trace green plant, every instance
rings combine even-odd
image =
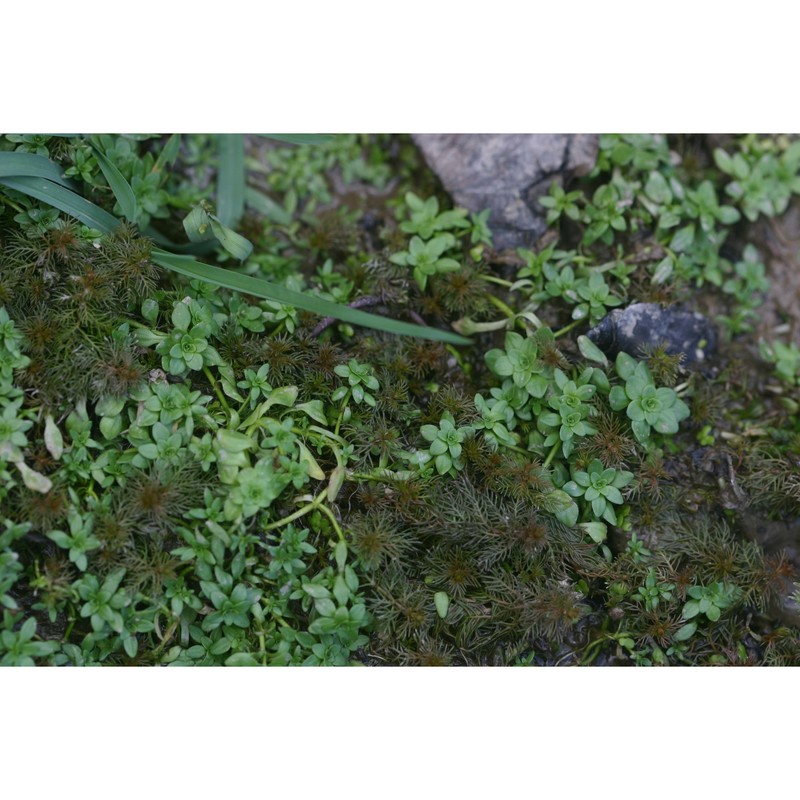
[[[701,614],[705,616],[708,621],[713,623],[719,620],[724,610],[733,605],[741,596],[740,588],[735,585],[722,582],[716,582],[707,586],[690,586],[686,592],[691,599],[684,604],[681,615],[684,620],[693,620]],[[684,641],[693,636],[699,624],[695,621],[691,621],[684,625],[676,634],[676,641]]]
[[[628,485],[633,479],[633,474],[623,470],[616,470],[612,468],[604,468],[600,460],[593,460],[586,471],[578,470],[572,470],[572,480],[565,483],[563,488],[571,497],[582,497],[584,501],[591,504],[591,509],[594,516],[599,519],[604,519],[612,525],[617,525],[617,518],[613,505],[621,505],[624,501],[620,489]]]
[[[438,474],[454,473],[463,469],[464,464],[461,458],[464,440],[474,431],[471,426],[456,427],[454,417],[446,411],[437,425],[423,425],[420,432],[423,438],[430,443],[426,453],[433,459]]]
[[[779,341],[770,343],[760,342],[760,352],[763,358],[775,365],[775,371],[779,378],[791,386],[796,384],[800,376],[800,349],[793,341],[786,345]]]
[[[14,625],[21,615],[13,615],[5,609],[3,623],[4,628],[0,633],[0,666],[35,666],[35,659],[50,656],[59,649],[58,643],[51,641],[33,641],[36,632],[37,622],[33,617],[28,617],[18,630],[13,630]]]
[[[612,409],[617,410],[625,409],[635,436],[641,443],[649,440],[651,427],[660,433],[669,434],[677,432],[679,422],[689,417],[689,408],[677,395],[674,390],[666,387],[656,388],[647,366],[644,362],[637,362],[622,351],[616,358],[616,372],[625,382],[625,386],[616,386],[611,389],[609,400]]]
[[[409,266],[413,268],[413,275],[421,290],[425,290],[429,276],[455,271],[460,268],[459,262],[453,258],[443,257],[444,253],[455,246],[456,240],[451,234],[439,234],[425,243],[419,236],[415,236],[411,239],[408,250],[391,256],[390,261],[401,266]]]
[[[504,349],[492,349],[486,353],[485,358],[488,366],[494,373],[502,377],[510,377],[514,385],[523,389],[533,398],[542,398],[547,391],[549,384],[546,366],[539,357],[539,343],[536,337],[524,337],[510,330],[506,335]]]
[[[466,209],[460,208],[442,212],[439,211],[439,202],[435,197],[431,197],[424,201],[413,193],[409,191],[405,196],[405,202],[410,212],[410,218],[400,224],[400,229],[407,233],[414,234],[424,240],[430,239],[440,232],[455,229],[461,229],[470,227],[466,218],[468,213]]]
[[[672,598],[675,587],[675,583],[663,583],[659,581],[655,574],[655,570],[651,567],[648,572],[644,585],[639,587],[637,591],[637,599],[643,601],[646,609],[649,611],[654,611],[658,608],[660,601],[668,601]]]

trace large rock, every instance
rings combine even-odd
[[[496,249],[531,246],[546,230],[546,212],[536,200],[547,192],[553,181],[563,182],[564,176],[585,174],[594,166],[597,152],[597,136],[590,134],[416,134],[413,138],[431,168],[438,176],[457,204],[475,212],[491,209],[490,221]]]

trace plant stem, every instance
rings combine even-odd
[[[326,515],[330,520],[333,525],[336,532],[340,541],[345,541],[344,535],[332,511],[322,502],[317,508]]]
[[[557,338],[565,334],[579,325],[585,321],[585,319],[579,319],[574,321],[562,328],[554,334],[554,337]]]
[[[327,486],[315,499],[291,514],[281,519],[271,523],[265,526],[264,530],[269,531],[287,524],[301,517],[319,507],[327,493]]]
[[[340,427],[347,404],[351,396],[352,392],[349,388],[348,391],[343,400],[342,406],[339,413],[334,430],[334,433],[337,437],[339,434]]]
[[[488,294],[487,296],[491,303],[494,305],[508,317],[510,318],[515,316],[515,312],[506,304],[501,300],[494,295]]]
[[[222,392],[219,387],[217,382],[207,365],[203,365],[203,371],[210,383],[221,404],[230,418],[231,410]]]
[[[548,454],[544,463],[543,464],[543,468],[547,468],[555,456],[556,453],[561,445],[561,440],[555,443]]]
[[[496,284],[510,289],[513,284],[511,282],[492,275],[481,274],[483,275],[477,276],[482,280]]]

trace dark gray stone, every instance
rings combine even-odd
[[[546,212],[536,200],[546,194],[554,180],[562,183],[565,176],[586,174],[594,166],[597,152],[597,136],[592,134],[417,134],[412,137],[431,168],[438,176],[457,204],[475,212],[491,209],[489,220],[496,249],[530,247],[546,230]]]
[[[588,337],[608,356],[615,357],[621,350],[635,357],[641,357],[644,349],[664,344],[669,355],[684,353],[684,366],[698,366],[707,362],[716,353],[717,337],[715,329],[702,314],[674,307],[664,308],[657,304],[637,303],[622,309],[614,309],[594,328],[588,332]]]

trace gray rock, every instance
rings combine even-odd
[[[412,137],[431,168],[438,176],[457,204],[475,212],[491,209],[489,223],[492,229],[495,247],[499,249],[531,246],[546,230],[546,212],[536,200],[546,194],[554,180],[561,183],[567,174],[581,175],[590,171],[596,161],[598,136],[591,134],[417,134]]]
[[[683,365],[688,366],[698,366],[707,362],[716,353],[717,337],[715,329],[702,314],[673,307],[663,308],[657,304],[645,303],[636,303],[624,309],[614,309],[594,328],[588,332],[588,336],[606,355],[613,357],[623,351],[635,357],[641,357],[644,349],[665,344],[667,353],[671,355],[684,354]]]

